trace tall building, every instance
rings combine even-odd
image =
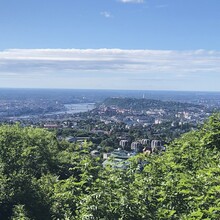
[[[150,146],[150,140],[148,139],[141,139],[140,142],[142,145]]]
[[[151,146],[152,152],[154,152],[160,150],[161,150],[162,144],[161,146],[161,141],[159,140],[152,140],[151,142]]]
[[[128,147],[128,140],[121,140],[119,143],[120,146],[124,149]]]

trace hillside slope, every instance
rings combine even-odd
[[[183,219],[220,219],[220,114],[215,114],[198,130],[186,134],[169,145],[166,152],[159,155],[155,154],[147,157],[141,154],[131,159],[130,168],[126,170],[104,169],[100,166],[99,159],[92,158],[89,153],[89,143],[82,147],[64,142],[58,142],[53,134],[42,129],[22,128],[18,126],[0,126],[0,219],[78,219],[101,219],[105,220],[120,219],[126,220],[153,219],[172,219],[176,220]],[[142,160],[147,160],[148,164],[141,170],[137,168]]]

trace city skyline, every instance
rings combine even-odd
[[[207,1],[203,0],[198,1],[180,0],[176,1],[168,0],[97,0],[93,1],[83,0],[79,2],[67,0],[61,1],[44,0],[34,1],[21,0],[16,2],[10,0],[6,2],[0,1],[1,10],[0,21],[1,32],[0,41],[0,88],[54,88],[87,89],[158,90],[205,91],[220,91],[220,46],[218,42],[220,35],[218,28],[220,17],[218,12],[220,8],[220,2],[216,0]]]

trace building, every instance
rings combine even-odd
[[[152,152],[156,152],[162,150],[162,148],[161,141],[159,140],[152,140],[151,142],[151,146]]]
[[[150,140],[148,139],[142,139],[139,141],[142,145],[149,146],[150,146]]]
[[[131,145],[131,150],[136,151],[134,152],[139,152],[140,151],[142,146],[140,142],[136,141],[134,142],[132,142]]]
[[[129,166],[129,162],[126,160],[129,158],[132,156],[133,156],[133,154],[129,154],[128,152],[120,148],[115,150],[110,153],[103,154],[103,159],[107,159],[102,163],[103,167],[109,166],[113,168],[121,169],[125,169]]]
[[[127,149],[128,145],[128,140],[121,140],[119,143],[119,144],[122,148],[123,149]]]

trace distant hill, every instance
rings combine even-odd
[[[163,101],[150,99],[146,99],[128,98],[108,98],[104,100],[103,104],[108,107],[112,106],[116,106],[120,108],[135,110],[145,110],[151,108],[157,108],[170,109],[181,110],[185,108],[196,108],[201,109],[202,106],[200,105],[195,104],[178,102],[170,101]]]

